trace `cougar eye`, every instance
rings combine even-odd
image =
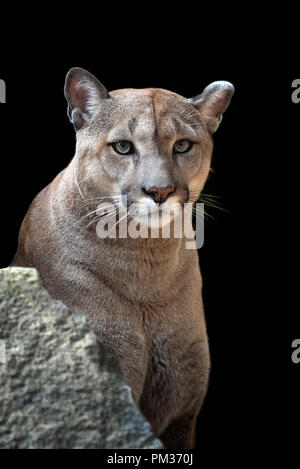
[[[127,141],[123,140],[125,141],[119,141],[115,143],[112,144],[113,147],[116,152],[122,155],[135,153],[135,150],[133,145],[131,142]]]
[[[192,148],[193,144],[191,141],[187,140],[180,140],[174,144],[174,152],[177,153],[185,153],[189,151]]]

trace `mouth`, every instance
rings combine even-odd
[[[127,212],[129,217],[137,221],[146,226],[155,228],[162,227],[171,223],[178,214],[182,212],[182,210],[179,204],[170,205],[162,204],[149,204],[133,203],[128,207]]]

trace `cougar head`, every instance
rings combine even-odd
[[[212,135],[218,127],[223,115],[229,104],[235,88],[227,81],[217,81],[211,84],[198,96],[188,99],[170,91],[155,88],[141,89],[123,89],[110,92],[90,73],[80,68],[72,68],[66,77],[65,94],[68,104],[68,115],[76,131],[76,150],[75,161],[76,175],[80,189],[86,199],[110,199],[119,204],[141,223],[146,222],[149,212],[158,211],[164,225],[164,213],[173,212],[174,216],[182,211],[185,202],[196,201],[203,187],[209,172],[212,150]]]

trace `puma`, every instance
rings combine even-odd
[[[209,173],[212,151],[212,135],[218,127],[223,113],[229,105],[234,89],[230,83],[222,81],[212,83],[198,96],[188,99],[164,89],[124,89],[110,92],[90,73],[80,68],[73,68],[68,73],[65,84],[65,95],[68,105],[68,115],[76,130],[76,153],[69,165],[34,199],[22,224],[19,235],[18,250],[11,265],[37,268],[45,286],[53,297],[64,302],[72,312],[84,314],[100,342],[111,352],[131,387],[134,400],[166,448],[193,448],[195,443],[195,423],[207,389],[210,364],[209,352],[201,293],[202,285],[196,249],[186,249],[184,237],[102,237],[97,236],[95,219],[98,204],[105,202],[123,207],[118,216],[124,214],[145,226],[148,208],[160,215],[159,231],[165,223],[173,224],[186,202],[196,202]],[[171,206],[175,214],[166,223],[165,212]],[[134,204],[136,209],[131,214],[130,209]]]

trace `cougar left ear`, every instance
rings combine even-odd
[[[96,77],[84,69],[76,67],[71,69],[68,73],[66,77],[64,92],[68,105],[68,115],[70,120],[73,124],[77,132],[83,125],[86,122],[90,119],[97,109],[102,99],[110,98],[109,93]]]
[[[235,89],[232,84],[226,81],[216,81],[207,86],[204,90],[203,93],[189,100],[199,111],[201,113],[202,121],[207,126],[208,130],[212,133],[216,131],[222,119],[222,115],[228,107]]]

